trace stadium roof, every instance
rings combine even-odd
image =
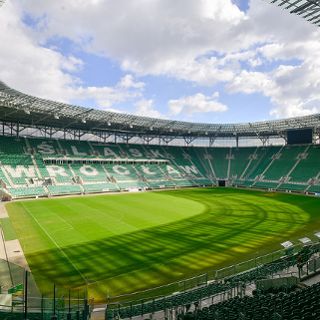
[[[64,129],[68,129],[101,132],[114,132],[135,134],[192,137],[221,137],[244,136],[274,136],[291,129],[306,128],[320,128],[320,114],[270,121],[264,121],[248,123],[222,124],[196,123],[161,119],[111,112],[78,106],[47,100],[22,93],[9,87],[0,80],[0,121],[5,122],[13,122],[26,125],[52,127]]]
[[[295,14],[302,17],[308,21],[309,22],[315,25],[320,26],[320,0],[272,0],[271,3],[273,3],[287,10],[292,14]]]

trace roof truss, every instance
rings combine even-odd
[[[188,142],[190,137],[221,137],[244,136],[257,136],[274,135],[287,130],[301,128],[315,128],[320,126],[320,114],[316,114],[307,116],[278,120],[247,123],[224,124],[198,123],[142,117],[130,114],[115,113],[97,109],[91,109],[43,99],[24,94],[8,87],[4,83],[0,82],[0,120],[8,122],[15,122],[28,125],[33,124],[33,125],[49,127],[59,127],[64,129],[107,132],[113,132],[138,135],[140,134],[152,136],[173,136],[188,137]]]
[[[296,14],[296,15],[300,16],[312,24],[313,24],[320,27],[320,0],[272,0],[271,3],[272,3],[287,10],[292,14]]]

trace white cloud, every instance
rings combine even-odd
[[[170,112],[173,115],[177,115],[182,114],[191,115],[195,113],[221,112],[224,112],[228,110],[228,107],[216,100],[219,98],[219,94],[216,92],[211,96],[207,96],[201,93],[198,93],[194,95],[190,96],[183,97],[179,99],[170,100],[168,103]]]
[[[247,94],[251,94],[256,92],[260,92],[268,95],[275,90],[273,81],[269,78],[267,74],[260,72],[249,72],[244,70],[234,77],[234,79],[229,84],[227,88],[231,92],[236,92],[234,93],[241,92]]]
[[[318,80],[319,68],[310,69],[308,63],[301,66],[292,66],[280,65],[274,70],[267,73],[242,71],[227,87],[230,92],[241,92],[246,94],[261,93],[265,96],[269,97],[274,107],[270,110],[270,114],[277,118],[299,116],[311,114],[316,112],[320,112],[320,81]]]
[[[159,112],[159,111],[154,108],[154,101],[151,99],[143,99],[138,101],[135,103],[136,111],[135,109],[135,114],[142,116],[157,118],[164,118],[166,117]]]
[[[43,97],[64,101],[68,101],[72,94],[71,90],[74,84],[77,83],[77,79],[70,73],[65,71],[75,71],[82,67],[82,61],[72,56],[65,57],[57,51],[39,46],[37,42],[30,36],[30,32],[21,21],[22,12],[8,0],[1,9],[0,30],[1,28],[0,39],[1,46],[0,71],[0,79],[9,85],[26,92]]]
[[[318,78],[320,71],[320,30],[316,28],[299,17],[289,14],[289,12],[281,10],[275,6],[269,5],[261,5],[255,1],[251,1],[250,9],[248,14],[252,23],[256,23],[254,32],[264,40],[256,49],[256,59],[259,59],[259,65],[263,64],[265,71],[255,72],[247,71],[243,71],[239,74],[228,84],[228,88],[236,92],[252,93],[259,92],[270,98],[273,106],[270,111],[270,115],[278,118],[305,115],[320,111],[320,82]]]
[[[123,76],[115,86],[95,87],[83,87],[81,86],[73,90],[73,96],[79,100],[83,100],[90,99],[95,101],[99,108],[111,111],[118,110],[111,107],[124,102],[132,102],[139,99],[143,96],[143,91],[145,84],[139,81],[136,81],[132,75],[126,74],[128,75]]]
[[[239,34],[238,26],[247,18],[231,0],[179,0],[175,1],[167,0],[144,0],[130,1],[126,0],[86,1],[69,1],[66,7],[57,1],[49,0],[40,3],[35,0],[23,0],[29,12],[39,19],[39,23],[42,27],[39,37],[46,38],[58,35],[75,41],[86,50],[118,61],[124,70],[141,74],[168,75],[182,79],[208,84],[228,80],[230,76],[230,71],[219,68],[214,60],[199,57],[211,51],[233,50],[251,42],[251,36]]]
[[[128,89],[142,89],[145,87],[145,83],[141,82],[135,81],[133,76],[131,74],[127,74],[121,79],[118,85],[118,87]]]
[[[117,108],[120,103],[129,102],[136,107],[136,113],[158,114],[153,101],[143,98],[144,82],[136,80],[136,75],[146,75],[165,76],[189,81],[196,85],[210,86],[222,82],[229,93],[242,93],[247,94],[260,93],[269,98],[271,102],[270,113],[272,117],[294,116],[319,111],[320,105],[318,76],[320,72],[320,31],[302,19],[281,10],[275,6],[261,1],[251,0],[249,9],[245,14],[230,0],[131,0],[72,0],[65,2],[50,0],[13,0],[7,2],[1,9],[0,29],[1,56],[0,65],[0,78],[18,89],[36,95],[61,101],[80,100],[93,100],[105,109]],[[65,56],[55,48],[47,48],[43,46],[50,37],[67,38],[84,50],[116,61],[127,74],[115,86],[101,87],[85,87],[76,76],[78,70],[84,67],[84,62],[73,56]],[[170,101],[169,105],[172,115],[191,114],[226,107],[215,98],[202,95],[189,96]],[[20,20],[26,12],[37,20],[35,29],[28,29]]]
[[[32,31],[25,26],[21,21],[22,12],[17,5],[7,2],[1,9],[0,27],[2,31],[0,34],[1,52],[0,67],[0,79],[17,90],[41,97],[64,102],[87,100],[92,101],[102,108],[114,111],[118,110],[112,107],[123,102],[134,101],[141,98],[145,83],[136,80],[133,75],[127,74],[120,79],[118,83],[113,86],[95,87],[89,87],[83,86],[80,79],[74,75],[78,71],[83,67],[84,62],[78,58],[73,56],[64,56],[59,52],[52,48],[47,48],[43,47],[34,39]]]
[[[271,111],[271,115],[278,117],[288,117],[306,115],[311,114],[316,112],[320,112],[320,82],[319,78],[320,66],[316,64],[305,61],[302,65],[296,66],[280,66],[273,72],[271,76],[274,82],[274,85],[279,89],[271,95],[271,99],[274,103],[275,107]]]

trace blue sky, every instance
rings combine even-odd
[[[1,10],[0,26],[3,30],[0,40],[5,49],[0,53],[0,79],[17,89],[30,94],[55,100],[118,112],[125,112],[149,116],[200,122],[245,122],[304,115],[320,111],[320,84],[318,77],[320,70],[320,59],[316,53],[320,50],[320,33],[318,29],[295,16],[290,15],[264,0],[177,0],[173,2],[169,0],[95,0],[62,2],[51,0],[44,1],[32,0],[14,0],[5,4]]]
[[[233,3],[239,7],[242,11],[247,11],[249,7],[249,1],[247,0],[233,0]]]

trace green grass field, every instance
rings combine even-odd
[[[207,271],[230,265],[280,248],[279,243],[288,239],[297,240],[300,236],[311,235],[320,229],[320,199],[309,197],[286,194],[228,189],[190,189],[184,190],[67,198],[15,202],[7,204],[7,208],[13,228],[8,234],[16,234],[19,238],[31,269],[40,289],[45,292],[52,288],[52,281],[61,286],[74,288],[88,283],[90,296],[94,296],[98,300],[104,300],[107,295],[117,295],[157,286]]]

